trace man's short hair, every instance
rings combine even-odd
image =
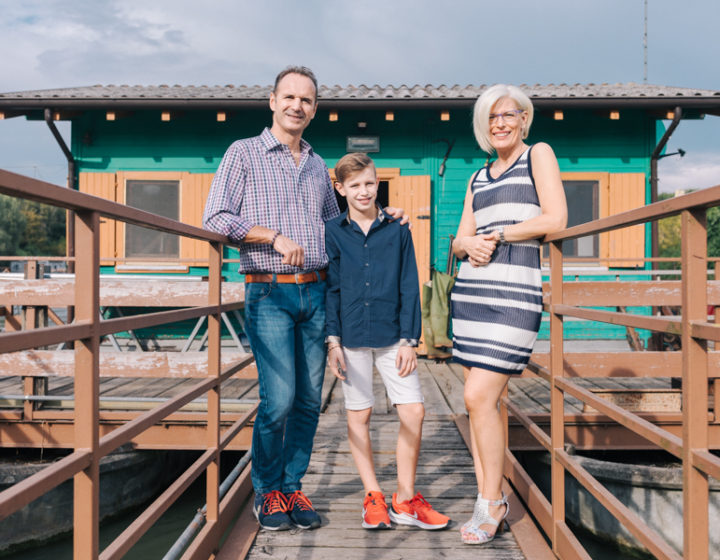
[[[313,83],[316,92],[315,101],[317,101],[318,91],[318,83],[313,71],[304,66],[288,66],[279,73],[276,77],[273,89],[273,93],[276,93],[280,81],[289,74],[298,74],[309,78]]]
[[[338,182],[343,183],[352,175],[372,166],[374,169],[374,163],[370,157],[364,153],[357,152],[347,154],[338,161],[335,167],[335,175]]]

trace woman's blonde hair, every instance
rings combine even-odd
[[[495,152],[491,142],[489,119],[490,112],[495,104],[503,98],[511,98],[519,108],[527,113],[527,121],[522,131],[522,138],[527,139],[533,119],[534,111],[532,103],[528,96],[516,86],[503,84],[497,84],[490,87],[480,95],[474,106],[473,123],[474,134],[479,145],[488,154]]]

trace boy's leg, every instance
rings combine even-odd
[[[415,492],[414,484],[422,436],[422,425],[424,418],[423,398],[417,370],[404,377],[399,377],[396,362],[398,344],[376,351],[376,365],[382,376],[391,401],[396,407],[400,421],[400,428],[396,450],[398,470],[398,492],[393,495],[389,516],[392,521],[400,524],[416,526],[425,529],[441,529],[447,526],[449,518],[435,511],[419,492]]]
[[[347,414],[348,438],[350,448],[366,493],[372,491],[380,491],[375,473],[369,429],[370,421],[374,399],[372,387],[373,383],[373,361],[372,350],[368,348],[343,348],[347,368],[346,377],[342,384]]]
[[[380,492],[380,487],[377,480],[375,471],[369,430],[369,426],[372,408],[368,408],[363,410],[348,410],[347,414],[348,436],[349,446],[366,494],[375,491]]]
[[[347,369],[343,387],[347,416],[349,445],[357,468],[364,487],[365,495],[363,502],[362,527],[368,529],[386,529],[391,527],[387,506],[376,477],[369,431],[369,426],[374,398],[372,389],[373,365],[373,351],[368,348],[343,348]]]
[[[400,421],[400,426],[396,449],[397,471],[397,500],[404,501],[412,499],[415,495],[415,489],[414,485],[422,437],[422,427],[424,416],[424,407],[422,403],[397,404],[397,411]]]

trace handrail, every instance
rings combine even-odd
[[[538,519],[551,513],[552,525],[548,535],[559,558],[586,558],[586,551],[569,530],[565,518],[565,475],[567,471],[594,496],[642,543],[658,558],[698,560],[707,558],[709,537],[708,501],[709,497],[708,477],[720,475],[720,458],[708,452],[708,411],[707,407],[708,365],[707,340],[720,340],[720,325],[707,322],[708,264],[707,252],[705,213],[708,208],[720,205],[720,185],[583,224],[546,236],[544,241],[550,243],[550,293],[543,308],[550,313],[550,365],[547,369],[531,363],[527,370],[549,381],[551,394],[550,437],[530,418],[504,398],[503,406],[512,413],[537,441],[551,453],[551,511],[536,512]],[[683,316],[651,317],[572,306],[564,303],[564,290],[562,241],[653,221],[678,214],[682,215],[681,298]],[[572,380],[564,378],[563,317],[573,317],[682,335],[682,368],[683,438],[677,437],[635,414],[598,397]],[[683,467],[684,524],[683,555],[679,554],[639,516],[632,513],[565,451],[564,397],[566,393],[595,408],[633,432],[682,459]]]
[[[205,472],[208,525],[217,524],[220,511],[219,488],[219,454],[250,420],[255,411],[255,406],[225,431],[221,431],[220,387],[224,381],[252,362],[251,354],[222,371],[221,364],[220,329],[222,313],[239,308],[243,302],[222,303],[221,274],[223,246],[230,241],[224,236],[141,210],[9,172],[0,169],[0,193],[65,208],[74,212],[76,252],[74,285],[76,318],[73,324],[0,334],[0,353],[30,349],[62,342],[75,341],[74,453],[0,493],[0,520],[69,478],[74,477],[74,558],[98,559],[99,479],[99,460],[106,454],[128,442],[203,393],[207,394],[206,435],[206,452],[150,506],[101,554],[101,558],[119,558],[135,543],[192,481]],[[207,304],[105,320],[100,319],[99,228],[101,216],[148,228],[209,242],[208,273]],[[204,316],[208,317],[207,377],[175,397],[136,417],[103,437],[99,433],[99,341],[102,336],[128,330],[148,327]],[[221,535],[211,531],[199,536],[203,543],[217,543]]]

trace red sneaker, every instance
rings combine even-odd
[[[368,492],[364,499],[363,506],[363,516],[362,527],[366,529],[390,529],[391,525],[388,513],[388,508],[383,494],[379,492]]]
[[[448,525],[450,518],[434,510],[419,492],[410,500],[398,502],[397,498],[397,494],[393,493],[392,500],[392,507],[389,513],[390,519],[397,524],[417,526],[423,529],[432,530],[443,529]]]

